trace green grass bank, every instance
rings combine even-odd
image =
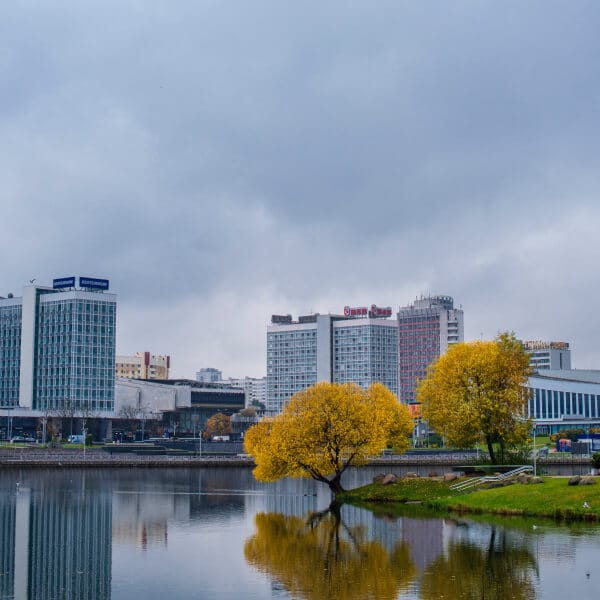
[[[420,502],[424,507],[441,512],[450,512],[503,515],[574,520],[600,520],[600,485],[584,485],[568,486],[568,477],[544,477],[541,484],[527,484],[515,483],[503,487],[458,493],[450,489],[451,484],[437,479],[419,478],[405,478],[388,485],[375,483],[351,490],[340,496],[340,500],[355,504],[392,503],[411,504]],[[585,502],[590,508],[584,507]]]

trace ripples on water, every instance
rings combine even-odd
[[[321,599],[325,598],[522,599],[596,598],[600,583],[600,543],[597,525],[558,526],[552,523],[523,520],[472,520],[457,518],[432,518],[413,509],[396,515],[386,506],[376,513],[346,505],[337,513],[326,512],[330,500],[328,490],[309,480],[286,480],[269,485],[254,482],[250,469],[227,469],[3,471],[0,481],[0,599],[117,599],[214,598],[239,599],[290,598]],[[370,480],[377,471],[363,468],[349,473],[344,485],[354,487]]]

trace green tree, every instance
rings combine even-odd
[[[500,458],[503,458],[505,449],[525,443],[532,425],[524,418],[529,394],[526,384],[531,373],[528,354],[513,334],[502,333],[493,341],[478,341],[454,345],[431,366],[426,377],[420,383],[417,390],[417,400],[422,403],[424,419],[451,444],[460,447],[469,447],[482,440],[486,443],[491,461],[495,464],[499,461],[493,444],[500,445]]]
[[[370,456],[379,454],[390,442],[401,452],[408,448],[408,437],[412,430],[412,421],[406,406],[400,404],[392,392],[381,384],[373,384],[367,391],[354,384],[320,383],[294,395],[279,416],[264,420],[250,428],[245,435],[245,451],[254,457],[256,464],[254,474],[257,479],[263,481],[272,481],[285,477],[308,477],[327,484],[335,495],[342,491],[341,476],[349,466],[365,464]]]

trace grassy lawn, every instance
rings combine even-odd
[[[546,477],[543,484],[532,484],[526,485],[517,483],[505,487],[478,491],[458,496],[433,499],[428,502],[429,507],[464,512],[472,512],[574,519],[589,519],[596,520],[600,515],[600,485],[576,486],[567,486],[568,478],[556,477]],[[583,507],[584,501],[590,505],[589,510]]]
[[[447,483],[434,478],[413,478],[398,479],[395,483],[386,486],[376,483],[367,485],[347,492],[339,497],[341,501],[367,503],[372,502],[391,502],[395,503],[422,502],[429,499],[434,499],[454,495]]]
[[[524,517],[547,517],[556,519],[579,520],[600,520],[600,485],[568,486],[568,477],[546,477],[543,484],[523,484],[515,483],[505,487],[461,493],[450,490],[450,484],[437,479],[419,478],[400,479],[391,485],[371,484],[349,491],[338,498],[342,501],[370,507],[376,504],[388,512],[392,504],[400,505],[420,502],[425,508],[444,512],[448,511],[503,515],[518,515]],[[584,508],[584,502],[588,502],[590,509]]]

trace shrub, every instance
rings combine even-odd
[[[599,469],[600,469],[600,452],[595,452],[592,456],[592,464],[594,468]]]

